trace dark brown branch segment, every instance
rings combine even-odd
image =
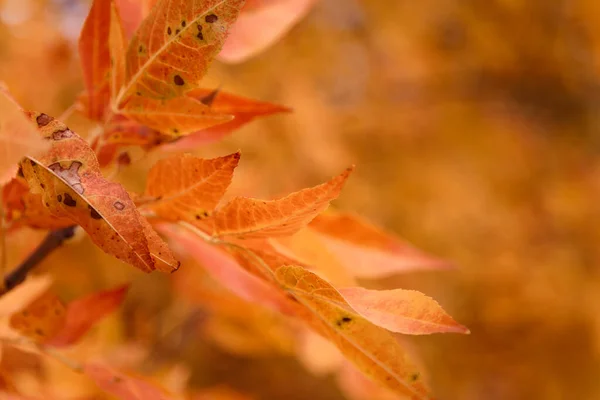
[[[12,271],[4,277],[4,293],[11,290],[25,280],[27,274],[49,254],[63,243],[67,239],[71,238],[74,234],[75,226],[70,226],[62,229],[49,232],[42,242],[38,246],[23,262]]]

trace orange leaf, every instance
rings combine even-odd
[[[420,292],[412,290],[395,289],[391,290],[370,290],[359,287],[337,289],[352,308],[372,323],[394,332],[406,334],[418,335],[447,332],[470,333],[467,328],[457,323],[453,318],[448,315],[436,301]]]
[[[175,150],[192,149],[218,140],[251,121],[257,117],[267,116],[272,114],[292,111],[288,108],[280,105],[255,100],[216,90],[199,89],[188,92],[188,96],[192,97],[206,104],[215,113],[234,116],[234,119],[193,133],[175,142],[165,146],[166,150]]]
[[[79,40],[79,52],[86,91],[82,99],[88,118],[100,121],[103,117],[110,98],[108,81],[110,73],[109,33],[111,26],[111,1],[105,0],[93,0],[91,8],[82,28]]]
[[[49,144],[41,138],[34,125],[23,113],[19,106],[8,93],[6,89],[0,86],[0,185],[3,185],[13,177],[17,170],[17,164],[25,155],[36,155],[49,148]]]
[[[409,395],[413,399],[430,399],[420,374],[390,332],[373,324],[354,311],[335,288],[312,272],[297,266],[283,266],[276,271],[276,276],[280,285],[298,301],[297,311],[299,316],[308,322],[312,328],[332,342],[345,356],[350,361],[370,378],[400,394]]]
[[[132,39],[127,52],[127,82],[117,103],[120,107],[130,97],[138,94],[144,97],[159,99],[175,98],[190,90],[198,87],[210,63],[223,44],[229,27],[235,20],[244,1],[240,0],[205,0],[194,4],[184,0],[159,0],[142,23]]]
[[[129,285],[123,285],[118,288],[94,293],[70,302],[67,306],[66,313],[66,320],[63,327],[49,338],[46,344],[56,347],[67,346],[77,342],[84,335],[99,321],[117,309],[122,303],[126,296]]]
[[[178,264],[168,249],[137,210],[127,192],[121,185],[108,181],[101,175],[98,163],[93,152],[88,144],[63,124],[44,114],[32,114],[32,118],[37,121],[44,136],[52,140],[52,149],[38,160],[31,158],[21,164],[25,176],[33,193],[41,193],[44,205],[56,216],[69,218],[82,227],[96,244],[106,252],[147,272],[157,269],[169,272],[177,268]]]
[[[232,116],[215,113],[208,106],[197,100],[186,96],[160,100],[151,98],[146,98],[139,96],[135,96],[128,101],[125,107],[119,110],[122,114],[135,121],[150,128],[154,129],[172,138],[186,135],[196,131],[227,122],[232,120]]]
[[[48,290],[17,313],[12,315],[9,322],[11,327],[17,331],[22,335],[28,337],[37,342],[42,342],[52,337],[63,328],[66,320],[66,310],[64,305],[55,293],[50,290]]]
[[[263,51],[276,42],[284,35],[301,19],[306,15],[317,0],[248,0],[237,21],[230,30],[230,34],[217,58],[222,61],[232,63],[242,62]]]
[[[88,363],[84,365],[84,373],[93,380],[100,389],[123,400],[173,400],[173,397],[164,389],[144,378],[140,378],[121,372],[109,367],[96,363]]]
[[[110,26],[108,38],[109,51],[111,68],[110,69],[110,98],[114,100],[117,96],[124,83],[125,77],[125,71],[126,67],[125,62],[125,51],[127,43],[124,32],[120,15],[117,7],[113,0],[110,3]]]
[[[327,246],[354,275],[361,278],[378,278],[413,270],[446,268],[450,265],[444,261],[428,255],[396,237],[378,228],[355,215],[344,213],[327,213],[318,216],[310,223],[309,227],[318,233]]]
[[[208,216],[215,208],[230,185],[234,170],[239,162],[240,152],[226,156],[207,160],[188,155],[175,156],[161,160],[154,165],[148,175],[145,195],[160,198],[158,201],[149,203],[145,206],[153,211],[163,219],[174,221],[185,220],[192,223]]]
[[[11,230],[23,226],[28,226],[37,229],[60,229],[72,225],[72,221],[68,218],[62,218],[52,215],[42,202],[42,198],[40,194],[35,194],[30,192],[27,182],[20,178],[14,178],[2,188],[2,198],[5,218],[10,224]]]
[[[257,237],[282,236],[291,235],[307,224],[317,215],[326,208],[333,199],[337,198],[352,169],[348,168],[342,174],[323,184],[296,192],[280,199],[268,201],[242,197],[235,198],[215,212],[214,218],[215,236],[237,236],[246,238]]]

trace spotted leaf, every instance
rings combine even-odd
[[[108,181],[102,176],[94,153],[87,143],[63,124],[44,114],[31,114],[31,118],[37,121],[44,136],[51,140],[52,146],[48,152],[38,159],[30,158],[20,163],[32,192],[41,194],[43,203],[54,216],[66,217],[78,224],[89,234],[93,242],[106,252],[126,262],[147,272],[157,269],[164,271],[171,271],[177,268],[178,264],[164,243],[149,226],[147,222],[139,213],[127,192],[121,185]]]

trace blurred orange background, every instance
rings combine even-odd
[[[449,334],[408,338],[423,365],[437,399],[600,399],[600,133],[599,129],[600,39],[600,4],[595,1],[491,0],[485,1],[322,0],[271,48],[240,64],[213,63],[205,86],[289,106],[295,112],[254,121],[220,142],[197,149],[197,155],[211,157],[242,149],[242,160],[230,192],[270,197],[319,183],[354,163],[356,170],[335,206],[340,209],[357,212],[428,251],[457,265],[455,270],[411,273],[380,282],[362,282],[367,286],[413,288],[435,297],[456,320],[472,329],[469,337]],[[46,260],[41,269],[52,270],[67,297],[132,279],[134,284],[123,313],[107,323],[105,337],[113,330],[156,347],[168,364],[184,351],[192,385],[199,387],[222,383],[257,398],[306,399],[342,399],[344,394],[331,375],[313,376],[283,344],[275,351],[239,351],[192,335],[185,343],[164,343],[165,334],[179,317],[177,301],[161,276],[145,276],[112,260],[83,237]],[[75,41],[90,4],[76,0],[3,0],[0,4],[0,75],[23,106],[57,116],[71,105],[82,86]],[[155,153],[117,176],[132,190],[140,189],[150,164],[165,154]],[[41,235],[26,230],[10,238],[9,265],[15,265],[27,249],[23,239]],[[68,121],[84,137],[92,127],[79,116]],[[267,333],[245,326],[242,331],[258,340]],[[248,346],[260,349],[259,341]]]

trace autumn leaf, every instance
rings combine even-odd
[[[233,116],[216,113],[200,101],[190,97],[185,96],[168,99],[163,99],[143,98],[139,96],[135,96],[128,101],[126,107],[119,111],[127,117],[145,126],[158,131],[172,139],[189,134],[194,132],[233,120]]]
[[[56,217],[46,208],[42,202],[42,195],[31,193],[26,181],[21,178],[14,178],[2,188],[2,196],[4,216],[9,224],[11,230],[24,226],[28,226],[37,229],[59,229],[72,225],[71,219],[67,218]]]
[[[191,90],[198,87],[210,63],[220,49],[227,35],[227,29],[235,20],[245,0],[209,0],[192,4],[183,0],[160,0],[153,8],[132,39],[127,51],[125,84],[116,100],[117,111],[137,121],[166,134],[183,134],[199,130],[215,124],[228,121],[222,116],[218,118],[211,114],[209,108],[200,102],[183,95]],[[143,114],[146,109],[149,115]]]
[[[108,181],[101,175],[98,163],[92,150],[85,142],[63,124],[44,114],[32,114],[32,118],[38,122],[44,136],[52,140],[52,149],[38,160],[30,158],[20,164],[33,193],[41,193],[44,205],[56,216],[70,218],[89,234],[93,242],[106,252],[146,272],[156,269],[168,272],[175,270],[178,264],[162,241],[149,226],[147,222],[139,213],[127,192],[121,185]]]
[[[169,143],[162,147],[164,151],[179,151],[187,149],[194,149],[201,145],[205,145],[218,140],[231,133],[235,130],[257,118],[271,115],[276,113],[291,112],[289,108],[276,104],[254,100],[218,90],[212,90],[200,88],[188,92],[187,95],[196,99],[207,105],[214,113],[226,115],[232,115],[234,119],[190,134],[173,143]]]
[[[65,323],[66,319],[66,309],[64,304],[52,290],[48,290],[24,308],[11,316],[9,322],[11,327],[24,336],[32,339],[37,342],[42,342],[52,337],[61,330]]]
[[[393,332],[417,335],[451,332],[460,333],[470,333],[467,328],[457,323],[453,318],[448,315],[436,301],[420,292],[412,290],[395,289],[391,290],[371,290],[359,287],[337,289],[348,304],[357,312],[371,322]]]
[[[114,289],[106,290],[94,293],[75,300],[67,304],[66,311],[66,317],[61,329],[54,333],[45,344],[55,347],[67,346],[75,343],[93,327],[97,323],[109,314],[113,312],[121,305],[125,298],[129,285],[123,285]]]
[[[394,274],[417,270],[448,268],[450,263],[431,256],[421,251],[390,233],[384,231],[369,223],[362,218],[352,214],[346,213],[328,212],[318,216],[310,223],[309,227],[318,233],[331,252],[336,255],[346,268],[359,278],[381,278]]]
[[[118,95],[120,90],[124,83],[126,70],[125,57],[127,42],[118,9],[114,1],[110,1],[110,25],[108,39],[110,62],[110,99],[115,100]]]
[[[219,237],[234,236],[250,238],[291,235],[307,224],[317,215],[326,208],[333,199],[337,198],[352,169],[348,168],[342,174],[323,184],[296,192],[280,199],[268,201],[242,197],[236,197],[215,212],[214,217],[214,235]]]
[[[144,207],[151,210],[158,216],[166,220],[174,221],[183,220],[193,222],[208,217],[213,211],[230,185],[234,170],[239,162],[240,152],[226,156],[207,160],[188,155],[178,155],[161,160],[154,165],[148,174],[145,195],[160,199],[154,202],[149,203]]]
[[[282,266],[276,272],[277,281],[298,301],[297,315],[308,323],[312,328],[335,344],[342,353],[364,373],[372,379],[398,393],[410,396],[415,399],[430,399],[420,374],[392,335],[388,331],[373,324],[352,309],[342,296],[335,288],[315,274],[301,267],[293,266]]]
[[[101,121],[105,115],[105,110],[109,103],[110,93],[109,83],[110,69],[110,60],[109,37],[112,24],[111,17],[111,0],[93,0],[90,11],[85,21],[80,34],[78,46],[86,91],[81,98],[87,117],[93,120]]]
[[[37,155],[44,151],[50,147],[49,143],[41,138],[35,126],[23,113],[19,106],[10,96],[5,88],[0,85],[0,185],[3,185],[13,177],[17,171],[17,163],[26,155]]]
[[[107,393],[123,400],[175,400],[165,389],[150,381],[144,378],[131,375],[99,363],[88,363],[84,365],[84,373],[94,381],[98,387]]]
[[[228,37],[218,57],[220,61],[231,63],[240,63],[256,55],[275,43],[283,36],[301,19],[310,11],[316,0],[247,0],[246,4],[242,10],[238,19],[231,29]]]

